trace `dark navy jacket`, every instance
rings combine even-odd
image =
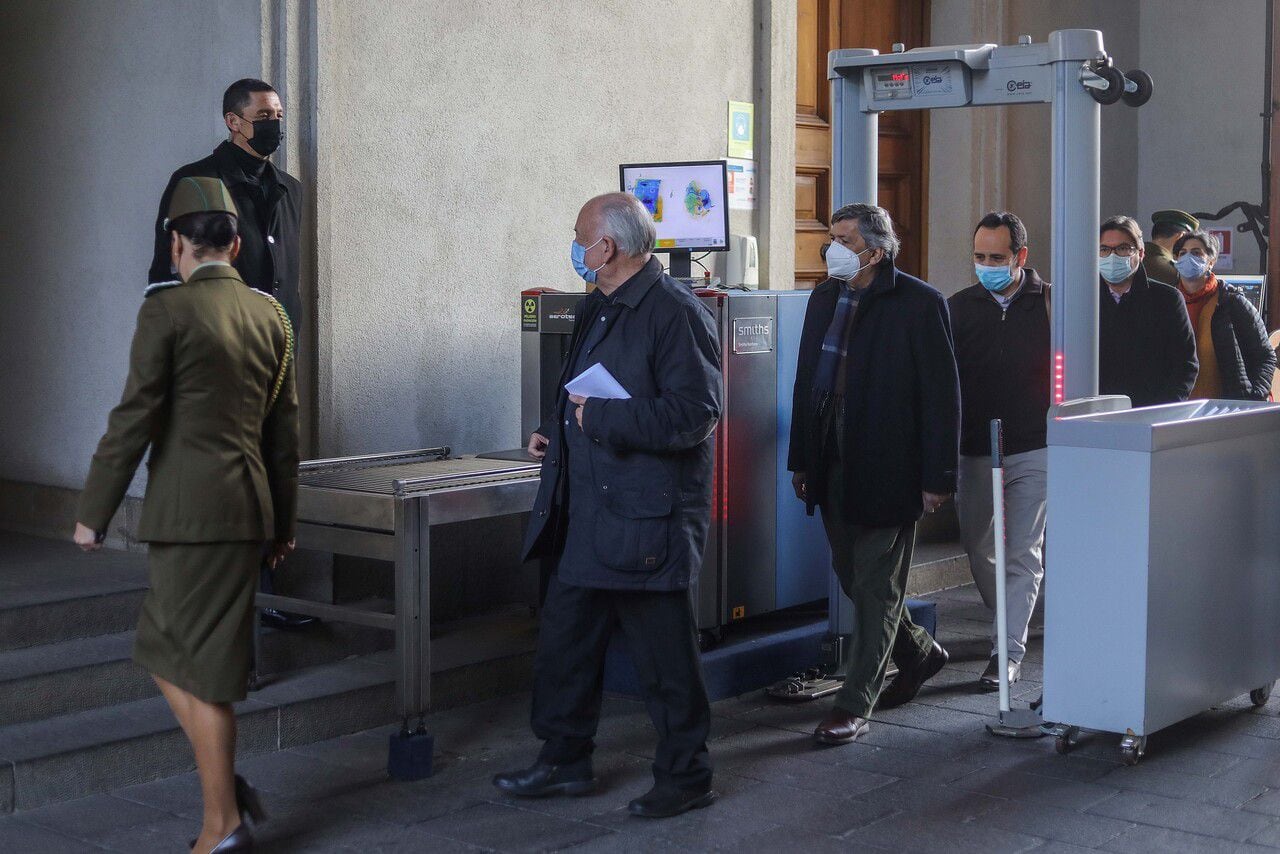
[[[1128,395],[1134,408],[1187,400],[1198,374],[1196,343],[1183,297],[1175,287],[1149,279],[1140,265],[1136,270],[1130,288],[1117,304],[1106,282],[1099,278],[1099,393],[1104,394]]]
[[[844,455],[841,470],[844,479],[848,521],[871,527],[901,526],[919,519],[923,512],[922,491],[950,495],[955,489],[960,413],[958,378],[947,301],[927,283],[884,264],[855,309],[848,350]],[[826,469],[820,423],[814,410],[812,384],[821,346],[844,283],[830,278],[816,287],[809,301],[802,333],[794,393],[788,469],[806,472],[808,512],[824,501]]]
[[[576,320],[570,356],[561,379],[555,422],[540,429],[550,442],[542,466],[540,487],[525,540],[525,557],[558,558],[559,581],[581,587],[632,590],[680,590],[694,582],[702,560],[710,518],[715,429],[723,407],[720,349],[713,317],[687,286],[666,275],[655,258],[649,264],[615,291],[610,304],[598,293],[586,298]],[[632,396],[627,400],[590,398],[584,408],[583,427],[580,431],[563,385],[577,373],[600,362]],[[604,316],[603,336],[586,353],[583,343],[595,339],[585,327]]]

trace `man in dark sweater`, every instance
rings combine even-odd
[[[1195,339],[1183,298],[1175,288],[1149,279],[1141,264],[1145,255],[1142,231],[1136,221],[1126,216],[1115,216],[1101,224],[1099,248],[1100,292],[1099,393],[1127,395],[1135,408],[1187,400],[1198,373]]]
[[[962,539],[978,589],[988,608],[995,608],[995,567],[990,421],[999,418],[1003,427],[1007,600],[1008,675],[1010,684],[1019,678],[1029,625],[1043,577],[1043,544],[1045,527],[1047,470],[1046,419],[1050,398],[1050,354],[1049,287],[1027,263],[1027,231],[1018,216],[1008,212],[992,212],[983,217],[975,229],[973,257],[978,282],[949,298],[960,382],[962,425],[956,501]],[[999,670],[994,623],[992,655],[979,683],[986,690],[997,690]]]
[[[230,193],[239,214],[237,221],[241,249],[232,264],[246,285],[275,297],[284,307],[296,331],[301,328],[299,282],[300,221],[303,201],[301,183],[269,161],[283,138],[283,107],[277,92],[265,81],[248,78],[233,82],[223,94],[222,113],[229,136],[209,156],[176,169],[162,194],[154,232],[154,253],[148,276],[149,286],[178,279],[170,261],[170,240],[166,217],[175,187],[184,177],[212,177],[220,179]],[[316,623],[316,618],[267,609],[262,611],[263,623],[274,628],[297,629]],[[271,568],[263,566],[262,591],[273,592]]]

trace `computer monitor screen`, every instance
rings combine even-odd
[[[727,203],[727,172],[724,160],[704,161],[620,165],[620,183],[622,190],[636,196],[652,216],[657,234],[655,249],[661,252],[681,253],[728,250],[729,222]]]

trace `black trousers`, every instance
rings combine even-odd
[[[706,743],[710,727],[710,709],[701,669],[692,601],[689,591],[617,591],[569,586],[553,576],[548,583],[534,668],[532,727],[536,736],[545,742],[538,761],[564,766],[588,758],[592,752],[601,708],[605,653],[616,627],[621,629],[640,679],[645,703],[659,738],[653,769],[655,781],[660,786],[702,791],[710,790],[712,771]]]

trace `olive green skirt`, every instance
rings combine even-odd
[[[133,653],[134,660],[149,672],[209,703],[227,703],[245,699],[252,646],[252,616],[264,546],[257,542],[226,542],[218,543],[149,543],[149,591],[142,606]]]

